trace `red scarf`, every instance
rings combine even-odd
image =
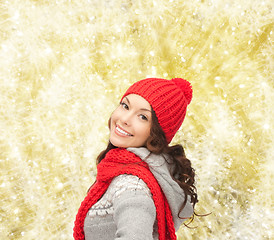
[[[159,240],[173,240],[177,239],[172,216],[170,208],[166,198],[153,174],[150,171],[148,165],[133,153],[123,148],[117,148],[109,151],[101,162],[97,165],[97,176],[95,184],[92,186],[87,195],[81,204],[76,217],[73,236],[77,240],[84,240],[84,221],[88,211],[101,197],[105,193],[113,178],[122,174],[129,174],[134,175],[142,179],[147,185],[151,192],[156,209],[156,213],[158,228]]]

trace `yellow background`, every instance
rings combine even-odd
[[[72,229],[77,210],[95,176],[95,157],[105,146],[108,140],[107,120],[125,90],[135,81],[148,77],[174,78],[181,77],[190,81],[194,87],[193,99],[182,127],[172,143],[182,143],[196,170],[199,201],[196,211],[200,214],[213,213],[206,217],[196,217],[191,229],[182,227],[178,233],[179,239],[241,239],[273,239],[273,223],[274,115],[273,6],[273,0],[156,0],[152,1],[132,0],[0,0],[0,7],[0,239],[72,239]]]

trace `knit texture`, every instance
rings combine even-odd
[[[181,78],[175,78],[171,80],[162,79],[156,78],[147,78],[139,81],[133,84],[126,92],[121,99],[130,94],[136,94],[141,96],[149,102],[156,114],[158,121],[164,132],[166,137],[167,142],[170,143],[172,139],[182,124],[186,114],[187,106],[191,101],[192,97],[192,86],[188,81]]]
[[[73,236],[77,240],[85,239],[84,234],[84,221],[88,211],[101,197],[105,193],[113,178],[122,174],[129,174],[134,175],[142,179],[147,185],[151,192],[156,209],[156,214],[159,238],[159,240],[172,240],[176,239],[175,230],[172,215],[167,200],[154,176],[150,171],[148,165],[137,156],[123,148],[116,148],[118,149],[113,149],[108,152],[103,160],[98,164],[97,169],[98,171],[96,181],[81,204],[76,217]]]

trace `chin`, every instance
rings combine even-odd
[[[111,139],[109,140],[112,145],[119,148],[126,148],[129,147],[125,144],[118,141],[116,141]]]

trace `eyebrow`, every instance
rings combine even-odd
[[[141,108],[140,110],[147,111],[151,112],[151,110],[145,108]],[[126,96],[125,98],[129,104],[130,106],[130,102],[128,98]]]

